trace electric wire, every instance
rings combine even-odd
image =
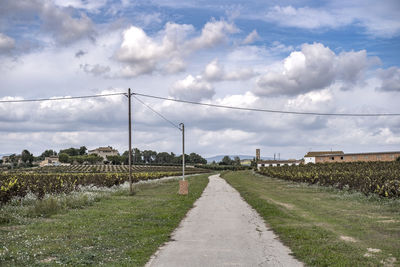
[[[283,114],[305,115],[324,116],[330,116],[353,117],[372,117],[395,116],[400,116],[400,113],[332,113],[312,112],[290,111],[268,109],[252,108],[248,108],[232,106],[215,104],[198,102],[186,100],[176,99],[151,95],[147,94],[137,93],[133,92],[132,95],[140,96],[150,98],[176,102],[188,104],[206,106],[218,108],[222,108],[236,110],[248,111],[261,112]],[[94,95],[63,97],[44,98],[36,99],[5,100],[0,100],[0,103],[16,103],[31,102],[54,101],[82,99],[93,98],[115,96],[119,95],[123,95],[127,96],[127,93],[120,92],[118,93],[114,93]],[[151,110],[156,113],[160,116],[163,116],[153,109]],[[171,122],[169,120],[165,118],[170,124]],[[136,99],[140,101],[137,97]],[[151,109],[148,105],[147,107]],[[176,125],[172,123],[176,127]]]
[[[190,104],[220,108],[247,111],[263,112],[270,113],[286,114],[303,115],[331,116],[354,117],[368,117],[391,116],[400,116],[400,113],[369,113],[371,114],[365,113],[332,113],[310,112],[290,111],[278,110],[266,109],[252,108],[248,108],[231,106],[215,104],[198,102],[185,100],[176,99],[151,95],[139,93],[133,93],[133,95],[143,96],[144,97],[157,99],[178,102],[188,104]]]
[[[142,104],[149,109],[159,116],[174,127],[180,130],[183,130],[180,127],[168,119],[160,113],[155,110],[147,104],[141,100],[137,97],[136,98],[135,94],[132,94],[133,97]]]
[[[11,100],[0,100],[0,103],[12,103],[31,102],[35,102],[52,101],[69,100],[78,99],[95,98],[102,97],[106,97],[120,95],[128,95],[125,93],[111,93],[107,94],[91,95],[81,96],[63,97],[45,98],[35,99],[31,99]]]

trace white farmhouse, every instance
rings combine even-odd
[[[301,160],[267,160],[263,161],[258,161],[257,164],[257,168],[259,171],[261,167],[273,167],[286,166],[299,165],[303,163],[303,161]]]

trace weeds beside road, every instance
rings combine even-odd
[[[127,189],[118,190],[114,192],[106,193],[93,201],[83,202],[82,206],[73,206],[47,218],[32,218],[28,216],[16,221],[0,224],[0,266],[18,266],[50,264],[55,265],[98,265],[105,264],[110,265],[141,266],[145,264],[158,247],[168,240],[171,233],[179,224],[196,199],[200,196],[208,182],[209,173],[189,178],[190,187],[188,196],[177,195],[178,185],[176,180],[158,182],[138,185],[134,196],[130,196]]]
[[[241,196],[264,218],[269,225],[285,244],[291,248],[296,258],[311,266],[396,266],[400,264],[400,199],[383,199],[376,196],[367,197],[361,193],[345,191],[327,187],[313,186],[261,176],[248,171],[223,173],[222,177],[240,192]]]

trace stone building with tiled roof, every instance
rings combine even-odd
[[[99,156],[103,157],[104,160],[107,160],[107,156],[115,156],[119,155],[119,154],[118,150],[114,149],[110,146],[106,146],[108,147],[100,147],[93,150],[89,150],[88,152],[89,156],[91,154],[97,154]]]

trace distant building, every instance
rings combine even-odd
[[[312,163],[316,163],[316,157],[322,156],[337,155],[341,155],[345,153],[342,151],[311,151],[313,152],[308,152],[304,157],[304,162],[305,164]]]
[[[110,146],[106,147],[100,147],[93,150],[89,150],[88,152],[89,156],[91,154],[97,154],[97,155],[102,157],[105,160],[107,160],[107,156],[115,156],[119,155],[119,154],[118,150],[114,149]]]
[[[41,167],[48,166],[60,166],[61,164],[59,160],[58,156],[51,156],[49,157],[45,157],[45,159],[39,163],[40,168]]]
[[[324,155],[319,155],[315,156],[315,163],[339,162],[357,162],[380,161],[395,161],[399,156],[400,158],[400,151],[396,151],[394,152],[378,152],[356,153],[347,153]]]
[[[251,166],[251,160],[249,159],[244,159],[240,161],[240,164],[243,166]]]
[[[303,163],[303,160],[298,160],[292,159],[294,160],[266,160],[257,162],[257,168],[259,171],[261,167],[271,167],[286,166],[299,165]]]

